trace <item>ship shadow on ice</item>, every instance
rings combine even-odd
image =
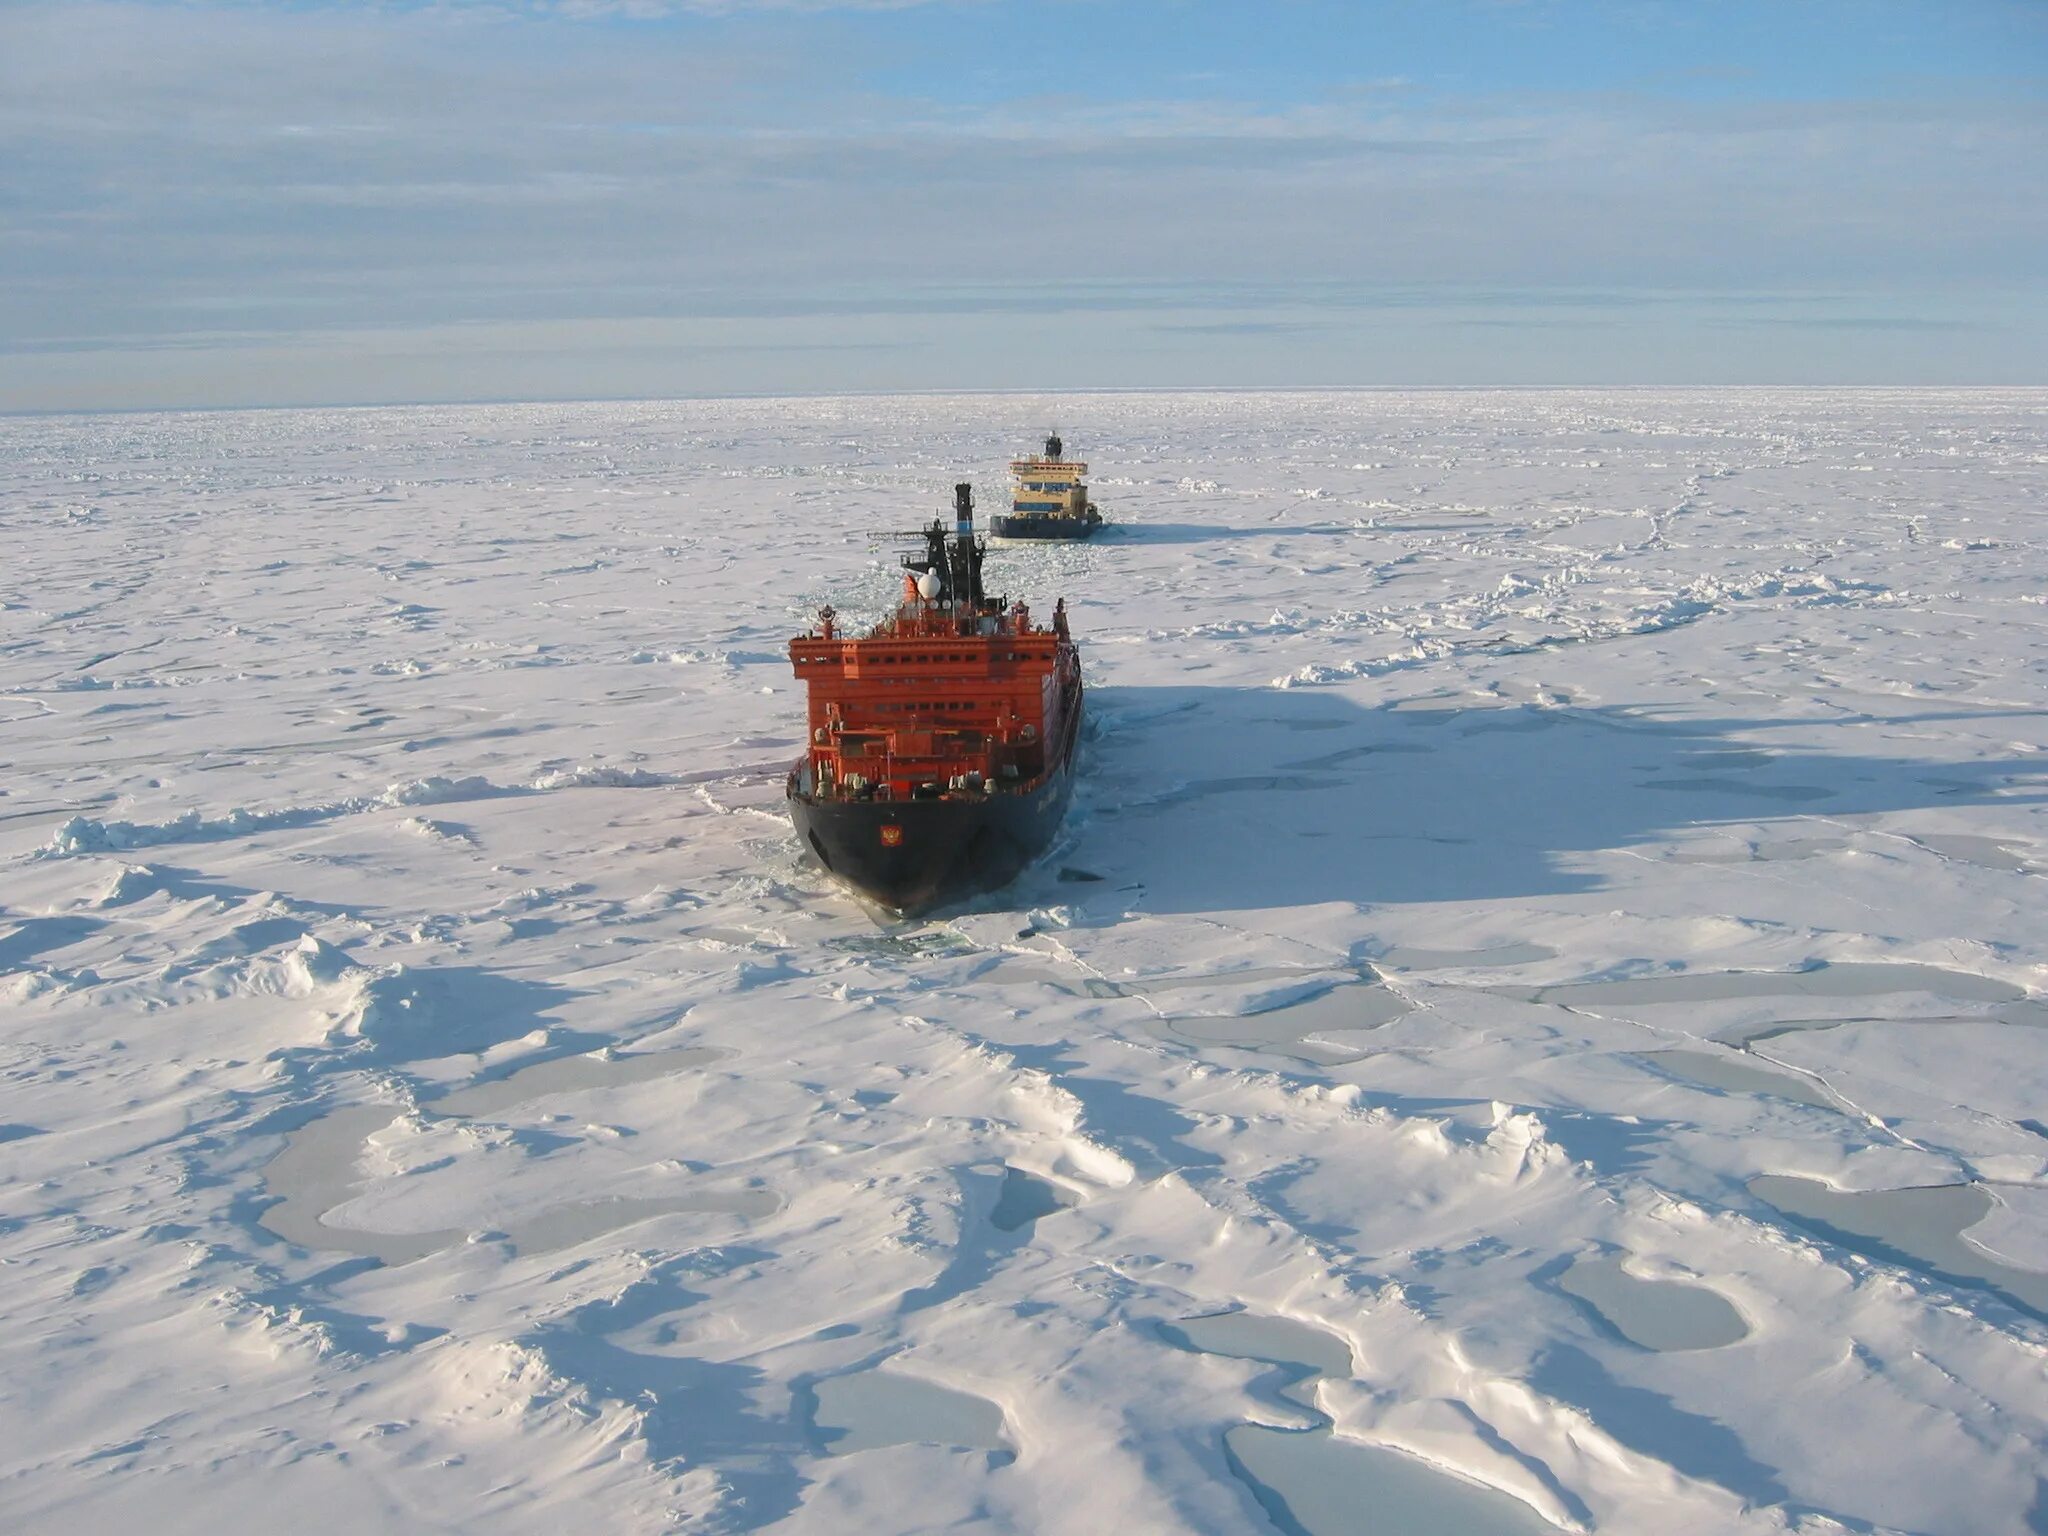
[[[1426,700],[1428,707],[1364,709],[1329,689],[1103,686],[1089,693],[1095,728],[1085,745],[1076,803],[1062,852],[1029,874],[1027,898],[1067,902],[1102,890],[1139,911],[1167,914],[1350,902],[1385,904],[1564,894],[1598,889],[1604,879],[1585,862],[1599,853],[1661,843],[1707,828],[1795,819],[1810,813],[1838,817],[1980,802],[2019,806],[2048,800],[2048,771],[2022,760],[1918,761],[1807,746],[1816,733],[1837,733],[1845,748],[1865,741],[1857,715],[1836,722],[1688,715],[1674,709],[1581,708]],[[1055,885],[1054,863],[1084,864],[1103,884]]]

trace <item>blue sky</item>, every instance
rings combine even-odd
[[[2043,0],[1268,0],[1252,5],[1183,0],[563,0],[559,3],[295,4],[0,0],[0,410],[965,388],[1349,384],[2048,383],[2048,9]]]

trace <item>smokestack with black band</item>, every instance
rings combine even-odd
[[[956,537],[963,539],[971,539],[973,531],[972,485],[964,482],[956,484],[955,490],[956,504]]]

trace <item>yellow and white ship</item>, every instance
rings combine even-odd
[[[1089,500],[1085,463],[1064,459],[1062,439],[1057,434],[1047,437],[1043,456],[1013,461],[1009,467],[1015,483],[1011,511],[992,520],[997,538],[1017,540],[1077,540],[1091,537],[1103,521],[1095,505]]]

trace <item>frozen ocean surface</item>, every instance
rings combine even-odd
[[[1429,1530],[2024,1536],[2048,1525],[2048,392],[1751,390],[919,397],[0,418],[0,1511],[17,1530],[302,1530],[1126,1533]],[[858,622],[894,591],[892,531],[928,521],[963,475],[995,506],[1008,457],[1056,423],[1086,460],[1112,530],[1078,548],[996,547],[992,586],[1073,613],[1092,688],[1082,782],[1061,843],[1012,890],[916,925],[882,924],[797,855],[780,799],[801,716],[783,645],[827,600]]]

